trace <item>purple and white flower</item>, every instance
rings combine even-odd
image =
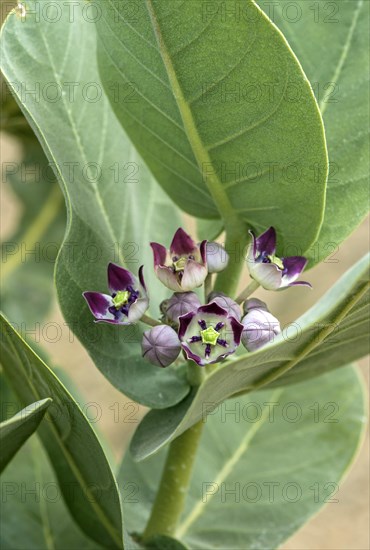
[[[304,269],[307,263],[307,258],[300,256],[295,256],[284,258],[280,258],[275,255],[276,249],[276,233],[274,228],[271,227],[257,238],[252,231],[250,233],[253,240],[247,252],[247,264],[250,276],[264,288],[268,290],[276,290],[290,286],[298,285],[302,285],[311,287],[310,283],[296,280]]]
[[[176,360],[181,350],[181,345],[177,334],[174,329],[173,329],[167,325],[158,325],[149,330],[144,332],[142,343],[142,349],[143,357],[156,366],[167,367]]]
[[[120,325],[128,325],[139,321],[148,308],[149,301],[143,276],[143,265],[139,270],[138,278],[134,276],[131,272],[113,263],[109,263],[108,268],[108,284],[110,295],[98,292],[84,292],[83,295],[91,311],[95,318],[95,322],[103,322]]]
[[[162,283],[170,289],[176,292],[183,292],[190,291],[202,285],[208,273],[206,257],[206,245],[207,241],[204,241],[198,246],[192,239],[183,229],[179,228],[174,236],[168,252],[163,245],[152,242],[151,245],[154,257],[154,268],[157,276]]]
[[[188,359],[192,360],[201,366],[222,361],[225,357],[235,352],[240,343],[242,334],[244,327],[235,317],[228,315],[227,311],[214,302],[200,307],[196,311],[190,312],[180,317],[179,337],[181,342],[181,345]]]

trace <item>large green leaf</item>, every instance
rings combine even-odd
[[[192,549],[229,548],[237,549],[276,548],[299,528],[327,502],[337,502],[338,484],[352,461],[364,434],[365,422],[365,398],[363,386],[354,368],[348,367],[314,380],[282,389],[262,391],[246,397],[240,397],[222,405],[207,419],[202,442],[197,456],[185,510],[176,535]],[[137,486],[141,498],[124,508],[129,531],[141,532],[147,520],[159,481],[166,453],[162,451],[146,461],[137,464],[127,455],[123,463],[121,481],[128,479]]]
[[[61,490],[75,520],[87,535],[108,548],[122,548],[122,522],[119,496],[113,475],[102,448],[91,426],[72,397],[53,373],[21,338],[9,323],[2,316],[1,321],[1,338],[3,346],[2,363],[6,377],[10,382],[13,390],[24,405],[50,396],[53,400],[44,422],[39,426],[39,434],[55,470]]]
[[[87,20],[84,1],[78,2],[71,23],[69,6],[60,0],[51,6],[50,10],[59,15],[54,22],[52,16],[38,18],[30,13],[23,22],[13,14],[8,17],[2,32],[2,49],[3,71],[28,119],[32,125],[55,169],[65,195],[69,218],[66,238],[58,259],[56,275],[57,289],[62,310],[67,322],[89,352],[99,369],[119,389],[135,400],[152,407],[165,407],[179,402],[186,394],[189,388],[185,380],[172,368],[162,370],[142,360],[140,347],[142,327],[119,327],[95,324],[82,295],[83,290],[107,290],[106,270],[109,261],[115,261],[136,272],[141,264],[145,263],[145,274],[150,290],[153,315],[158,315],[158,304],[166,297],[165,290],[152,274],[152,260],[149,241],[169,243],[172,234],[179,225],[179,214],[154,181],[122,130],[102,90],[95,61],[95,26]],[[50,83],[54,83],[63,93],[57,102],[48,102],[45,90],[51,92]],[[40,98],[25,93],[25,83],[36,83],[44,93]],[[28,2],[28,8],[38,7],[38,2]],[[72,89],[65,83],[77,83]]]
[[[331,168],[328,180],[327,200],[324,221],[317,241],[308,254],[312,265],[329,256],[333,256],[333,262],[339,245],[362,220],[368,211],[369,135],[369,71],[364,69],[370,64],[370,51],[368,47],[370,4],[367,0],[335,0],[330,2],[312,3],[305,0],[296,0],[293,6],[290,0],[283,0],[275,4],[258,0],[261,6],[273,19],[285,35],[310,81],[324,119]],[[316,171],[322,167],[317,166]]]
[[[200,218],[216,218],[221,216],[229,222],[239,219],[260,231],[273,224],[281,235],[280,244],[292,242],[306,250],[315,239],[322,221],[326,182],[326,148],[322,123],[318,108],[306,77],[284,38],[252,0],[235,3],[239,16],[219,1],[200,2],[196,0],[147,0],[135,4],[135,13],[123,2],[98,0],[103,15],[97,24],[100,41],[98,50],[100,74],[117,116],[163,188],[187,212]],[[134,83],[136,102],[125,101],[118,91],[129,83]],[[312,167],[315,162],[324,167],[317,180]],[[300,96],[298,101],[291,97],[292,90]]]
[[[36,439],[32,438],[18,454],[1,477],[3,501],[2,506],[0,539],[3,550],[12,550],[16,548],[26,548],[30,550],[65,550],[65,548],[95,550],[104,548],[95,543],[81,532],[70,516],[61,496],[55,475],[40,444]]]
[[[294,323],[288,326],[274,343],[254,352],[224,363],[208,376],[196,394],[190,395],[181,403],[167,411],[150,411],[135,432],[131,447],[135,458],[139,460],[144,458],[200,420],[205,413],[235,394],[250,391],[268,384],[279,386],[307,379],[344,365],[365,355],[369,350],[368,328],[369,324],[369,255],[365,257],[349,270],[319,302]]]
[[[16,415],[0,424],[0,443],[1,447],[0,462],[0,474],[17,452],[27,440],[37,429],[44,416],[47,409],[53,400],[46,398],[30,405],[16,414]]]
[[[2,549],[9,550],[16,548],[26,548],[30,550],[49,550],[53,547],[57,550],[63,550],[67,547],[72,549],[83,548],[89,550],[96,550],[102,548],[82,533],[72,519],[61,496],[56,478],[45,453],[37,438],[32,437],[20,450],[1,476],[1,486],[2,502],[0,524],[0,544]],[[17,401],[9,386],[1,375],[0,379],[1,411],[1,418],[5,421],[9,419],[9,410],[20,408]]]

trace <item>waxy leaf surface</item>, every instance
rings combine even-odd
[[[289,0],[282,0],[277,4],[258,0],[259,5],[282,31],[299,60],[312,86],[324,120],[330,165],[324,221],[317,241],[307,254],[311,267],[329,256],[335,261],[339,245],[361,222],[369,210],[368,176],[369,172],[369,76],[370,52],[368,44],[370,13],[370,3],[366,0],[333,0],[329,2],[309,2],[305,0],[296,0],[293,5]],[[316,164],[315,169],[317,176],[322,167]]]
[[[190,214],[202,218],[224,218],[229,223],[237,219],[261,232],[273,224],[280,234],[280,245],[293,243],[305,250],[313,243],[321,226],[325,198],[327,155],[322,121],[315,99],[305,75],[283,36],[252,0],[235,3],[239,16],[219,1],[201,2],[194,0],[148,0],[135,4],[135,14],[128,10],[125,2],[100,0],[98,4],[103,14],[97,24],[99,37],[98,52],[101,78],[118,118],[158,181],[174,201]],[[135,89],[137,102],[124,101],[120,90],[131,83]],[[315,162],[323,168],[317,178],[314,172]]]
[[[95,26],[85,15],[86,2],[77,2],[72,19],[69,6],[60,0],[52,5],[48,17],[37,17],[38,2],[28,2],[29,13],[23,21],[13,13],[8,18],[2,31],[2,57],[3,71],[20,105],[42,144],[65,194],[68,216],[67,233],[57,262],[56,281],[60,304],[67,323],[89,352],[97,366],[116,387],[133,399],[150,407],[166,407],[179,402],[189,391],[186,381],[171,368],[164,370],[151,365],[142,359],[140,346],[143,328],[139,326],[124,327],[96,324],[82,296],[85,290],[107,292],[107,265],[111,260],[136,273],[141,264],[145,264],[144,274],[151,297],[151,309],[155,317],[159,314],[158,305],[168,294],[153,274],[153,260],[149,244],[152,240],[169,244],[173,234],[181,223],[178,212],[153,179],[121,128],[104,93],[95,62],[96,39]],[[26,94],[27,86],[35,85],[36,79],[40,95]],[[55,102],[48,99],[51,93],[50,82],[60,93]],[[136,102],[132,87],[128,86],[124,93]],[[53,20],[52,13],[60,15]]]
[[[249,396],[239,397],[221,405],[205,421],[204,431],[187,497],[186,508],[175,535],[191,549],[229,548],[238,549],[277,548],[325,505],[335,507],[341,498],[337,485],[349,467],[362,440],[366,423],[366,402],[363,384],[354,368],[346,367],[317,379],[273,390],[267,389]],[[165,449],[143,462],[135,463],[128,453],[123,462],[120,483],[128,479],[138,487],[140,498],[124,507],[128,531],[140,532],[147,521],[159,481],[166,453]]]
[[[120,502],[115,480],[103,450],[92,428],[75,401],[55,375],[22,339],[5,318],[1,318],[2,366],[14,392],[24,405],[50,397],[53,401],[44,422],[39,426],[39,434],[55,471],[64,498],[75,520],[84,532],[105,547],[114,548],[122,548],[122,522]]]

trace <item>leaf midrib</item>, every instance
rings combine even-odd
[[[173,95],[180,113],[188,139],[197,162],[200,172],[202,172],[202,166],[207,164],[214,165],[200,137],[189,105],[185,98],[174,68],[170,54],[165,44],[152,2],[152,0],[145,0],[145,4],[158,45],[159,50],[172,88]],[[225,223],[235,223],[236,214],[224,189],[215,171],[205,179],[205,183],[219,212]]]
[[[68,117],[75,140],[86,167],[89,164],[86,153],[76,126],[73,115],[69,108],[65,95],[62,95],[62,99],[65,111]],[[99,186],[95,182],[92,186],[96,199],[101,211],[106,226],[113,243],[117,242],[117,238],[115,232],[111,223],[103,201],[100,192]],[[41,27],[39,27],[40,35],[44,44],[45,48],[55,80],[60,88],[62,88],[62,84],[59,77],[54,64],[53,58],[51,54],[48,42],[43,32]],[[118,249],[118,255],[120,262],[124,264],[124,259],[119,248]]]

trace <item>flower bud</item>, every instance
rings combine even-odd
[[[241,318],[241,309],[239,305],[233,300],[227,296],[223,293],[219,292],[212,292],[207,299],[209,303],[213,302],[218,304],[221,307],[226,310],[229,316],[234,316],[239,322]]]
[[[273,341],[274,337],[281,332],[279,321],[267,310],[255,307],[257,308],[252,308],[242,320],[244,327],[241,340],[243,345],[248,351],[252,352]]]
[[[172,363],[178,356],[181,350],[180,342],[177,333],[170,327],[166,325],[158,325],[149,330],[144,332],[142,343],[142,351],[143,355],[148,361],[154,365],[162,367],[166,367]]]
[[[184,293],[174,293],[172,297],[163,304],[162,311],[169,321],[176,323],[179,323],[178,318],[182,315],[198,309],[201,305],[198,297],[194,292],[188,292]]]
[[[207,242],[206,247],[206,256],[208,271],[210,273],[217,273],[222,271],[228,266],[229,256],[223,246],[215,242]]]
[[[247,314],[250,310],[254,309],[258,309],[266,311],[268,311],[268,308],[266,303],[256,298],[253,298],[246,300],[243,305],[243,310],[244,314]]]

